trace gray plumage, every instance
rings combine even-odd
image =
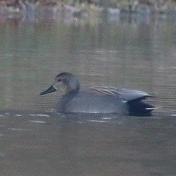
[[[51,86],[45,91],[41,92],[41,96],[42,95],[53,92],[57,90],[57,84],[62,83],[65,89],[65,93],[58,101],[56,108],[57,112],[68,113],[116,113],[120,114],[139,115],[151,115],[151,111],[155,108],[153,106],[143,102],[142,100],[151,96],[147,93],[142,91],[127,89],[119,89],[112,87],[106,87],[100,86],[92,87],[88,89],[80,89],[80,84],[77,78],[71,73],[64,72],[57,75],[55,79],[55,83]]]

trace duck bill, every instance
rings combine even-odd
[[[40,93],[40,95],[43,95],[51,93],[56,91],[57,90],[52,84],[48,89]]]

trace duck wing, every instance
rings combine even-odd
[[[131,101],[142,100],[149,97],[153,97],[147,93],[143,91],[128,89],[124,89],[126,88],[119,89],[112,87],[107,87],[99,86],[95,86],[97,87],[92,87],[91,89],[98,92],[99,93],[106,95],[112,96],[116,96],[120,98],[124,101],[129,102]]]
[[[139,100],[138,101],[145,99],[149,97],[153,97],[147,93],[143,91],[136,90],[126,89],[122,88],[124,89],[119,89],[119,92],[120,96],[122,99],[127,101],[127,102]]]
[[[121,101],[122,102],[127,105],[128,109],[128,114],[134,116],[150,116],[152,111],[156,108],[154,106],[147,103],[143,101],[141,101],[149,97],[153,97],[147,93],[143,91],[127,89],[119,89],[112,87],[94,87],[93,90],[101,94],[102,95],[108,96],[115,97],[115,99],[120,99]]]

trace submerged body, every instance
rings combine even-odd
[[[56,85],[56,83],[62,83],[66,89],[66,93],[59,100],[56,108],[57,112],[68,113],[113,113],[133,115],[140,115],[142,116],[147,115],[151,115],[151,111],[155,108],[153,106],[143,102],[142,100],[148,97],[150,97],[150,95],[142,91],[133,90],[125,89],[120,89],[109,87],[111,88],[105,87],[97,87],[86,89],[80,90],[80,87],[79,82],[75,77],[75,76],[70,73],[65,73],[65,72],[56,76],[55,82],[54,85],[50,86],[47,90],[41,93],[41,95],[42,95],[53,92],[57,90]]]

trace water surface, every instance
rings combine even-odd
[[[36,175],[49,176],[61,175],[76,176],[88,175],[95,176],[105,175],[138,176],[176,176],[175,161],[176,149],[175,133],[176,115],[175,111],[176,63],[176,48],[175,31],[176,23],[172,18],[160,19],[120,19],[114,21],[102,19],[90,21],[74,20],[63,20],[56,22],[45,22],[27,23],[13,20],[0,23],[0,91],[1,98],[0,103],[0,168],[3,176]],[[63,71],[68,71],[77,75],[81,82],[81,86],[99,86],[104,85],[137,89],[146,91],[155,96],[154,103],[162,107],[155,112],[153,117],[122,117],[118,115],[92,116],[54,114],[54,108],[57,97],[62,91],[43,97],[38,96],[40,92],[51,84],[55,75]]]

